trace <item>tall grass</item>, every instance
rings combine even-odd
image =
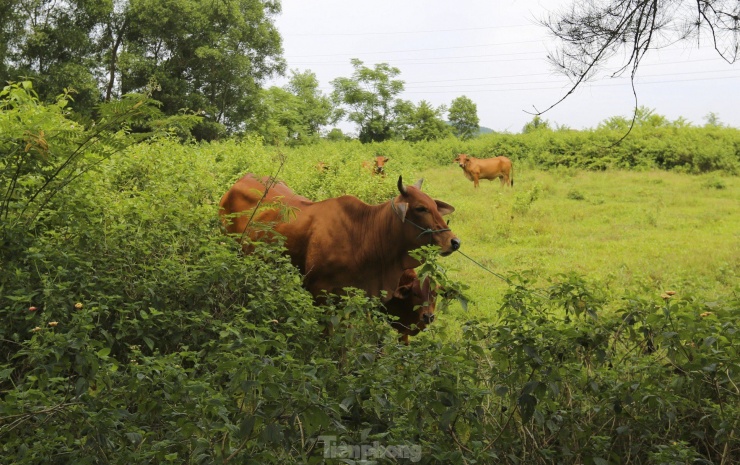
[[[452,276],[470,286],[468,294],[475,301],[467,308],[472,315],[466,315],[454,305],[449,318],[464,319],[477,315],[495,316],[502,303],[502,296],[508,284],[482,267],[505,276],[515,273],[531,273],[541,277],[539,284],[546,285],[545,279],[560,274],[579,273],[615,294],[640,291],[658,295],[667,288],[688,295],[699,294],[709,299],[730,293],[737,287],[737,277],[740,266],[740,218],[737,200],[740,196],[740,183],[737,178],[712,175],[695,176],[661,171],[638,172],[620,171],[594,172],[575,170],[544,171],[520,166],[515,167],[515,189],[502,188],[498,182],[485,182],[476,190],[455,166],[423,170],[428,191],[455,206],[457,210],[452,216],[451,227],[463,241],[462,252],[482,266],[457,253],[446,260]]]

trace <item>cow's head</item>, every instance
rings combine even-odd
[[[456,163],[462,168],[465,168],[469,160],[469,156],[465,154],[458,154],[454,161]]]
[[[437,295],[436,290],[428,277],[420,281],[414,270],[405,270],[393,295],[393,299],[386,304],[390,313],[398,318],[391,325],[401,333],[401,340],[408,344],[408,337],[416,334],[434,321]]]
[[[442,256],[446,256],[459,249],[461,242],[448,227],[443,216],[454,212],[454,207],[442,201],[433,199],[421,191],[422,179],[412,186],[404,186],[401,175],[397,184],[400,195],[391,201],[391,205],[402,222],[409,225],[406,229],[407,241],[419,246],[434,244],[440,247]]]
[[[374,172],[377,174],[384,174],[384,166],[387,161],[389,161],[389,158],[384,156],[376,156],[375,159],[375,163]]]

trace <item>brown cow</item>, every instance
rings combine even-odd
[[[455,162],[462,168],[465,175],[468,179],[474,182],[474,187],[478,187],[479,183],[479,179],[484,179],[493,180],[500,177],[501,185],[513,186],[513,168],[511,160],[505,157],[501,156],[489,159],[480,159],[464,154],[460,154],[455,158]]]
[[[364,290],[369,296],[380,296],[382,291],[386,292],[386,301],[392,297],[404,270],[417,267],[421,263],[409,255],[410,251],[425,245],[438,245],[443,256],[460,249],[460,241],[450,230],[442,216],[453,212],[455,208],[444,202],[433,199],[421,192],[421,179],[415,186],[404,186],[400,176],[397,184],[399,195],[393,199],[378,205],[369,205],[352,196],[343,196],[314,203],[298,196],[301,205],[293,219],[281,219],[280,209],[274,206],[259,209],[252,221],[259,223],[272,222],[274,230],[286,237],[285,245],[292,262],[304,276],[304,287],[318,300],[323,292],[340,293],[346,286]],[[220,214],[228,233],[246,235],[252,239],[259,238],[259,231],[248,228],[253,209],[260,203],[266,187],[252,175],[246,175],[225,193],[220,203]],[[277,197],[268,192],[266,199]],[[295,195],[285,186],[289,194]],[[285,199],[290,198],[286,192]]]
[[[314,204],[309,199],[294,193],[284,182],[272,179],[266,176],[258,180],[253,174],[247,174],[237,182],[235,186],[222,197],[220,212],[223,227],[227,233],[247,234],[252,241],[265,239],[266,231],[265,225],[272,225],[289,221],[301,208]],[[249,207],[238,211],[226,211],[224,204],[228,196],[238,185],[241,193],[256,205],[259,204],[261,208],[256,212]],[[252,252],[252,247],[248,241],[243,243],[243,248],[246,253]],[[247,227],[250,222],[261,225],[259,227],[251,228],[247,232]],[[230,197],[234,200],[235,193]],[[238,238],[241,242],[243,237]]]
[[[363,161],[362,165],[364,169],[371,171],[372,174],[376,174],[380,175],[385,176],[384,167],[385,163],[389,161],[389,158],[384,156],[376,156],[373,162],[367,161]]]
[[[428,277],[421,282],[413,269],[403,272],[397,288],[390,300],[384,304],[387,313],[398,318],[390,323],[401,335],[399,340],[409,345],[409,336],[414,336],[434,321],[437,295],[436,291],[431,285]]]

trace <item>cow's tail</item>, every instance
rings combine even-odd
[[[513,163],[510,170],[510,185],[513,189],[514,185],[514,172]]]

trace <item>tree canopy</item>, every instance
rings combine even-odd
[[[319,138],[321,129],[325,126],[336,121],[337,116],[331,98],[320,93],[319,84],[315,74],[310,71],[300,72],[294,70],[288,84],[282,88],[274,86],[261,92],[261,98],[260,105],[250,126],[261,134],[266,142],[277,144],[297,145],[306,144]]]
[[[477,115],[477,106],[472,100],[465,96],[454,99],[450,107],[448,118],[455,131],[456,136],[463,139],[468,139],[474,136],[479,129],[479,119]]]
[[[90,114],[97,103],[145,89],[153,79],[159,84],[153,97],[161,102],[164,114],[175,114],[185,108],[198,112],[208,121],[236,129],[254,110],[259,89],[266,78],[284,70],[281,39],[272,18],[280,12],[280,3],[276,1],[244,0],[225,0],[218,2],[201,2],[197,0],[100,0],[61,2],[46,0],[11,0],[0,5],[0,51],[0,81],[17,81],[23,78],[32,78],[42,99],[49,101],[69,86],[76,91],[75,109],[82,114]]]
[[[391,139],[393,135],[393,125],[396,119],[396,114],[405,103],[396,97],[404,90],[404,82],[395,78],[400,74],[400,70],[385,63],[376,64],[373,68],[366,67],[360,59],[351,59],[354,70],[352,77],[341,77],[331,81],[334,88],[333,96],[335,103],[343,107],[342,113],[347,115],[349,121],[356,123],[359,127],[359,139],[363,142],[379,142]]]
[[[61,94],[70,100],[69,111],[88,122],[96,118],[100,103],[112,102],[132,93],[146,93],[158,102],[162,116],[196,115],[200,121],[189,131],[198,140],[210,140],[237,133],[258,133],[267,143],[297,145],[314,142],[328,127],[343,118],[358,125],[358,137],[361,142],[378,142],[388,140],[431,140],[445,137],[451,133],[443,118],[446,107],[435,108],[424,100],[418,103],[400,99],[404,86],[399,69],[384,63],[366,66],[358,59],[352,59],[353,76],[334,79],[332,96],[321,94],[317,76],[310,70],[294,70],[287,86],[265,89],[264,84],[269,78],[284,75],[286,66],[282,54],[282,40],[273,20],[281,11],[280,1],[242,0],[225,0],[218,2],[201,2],[197,0],[96,0],[55,2],[51,0],[8,0],[0,3],[0,83],[32,81],[35,92],[42,102],[54,102]],[[458,136],[470,137],[477,132],[478,120],[472,100],[453,104],[451,118]],[[345,136],[334,133],[333,138]]]

